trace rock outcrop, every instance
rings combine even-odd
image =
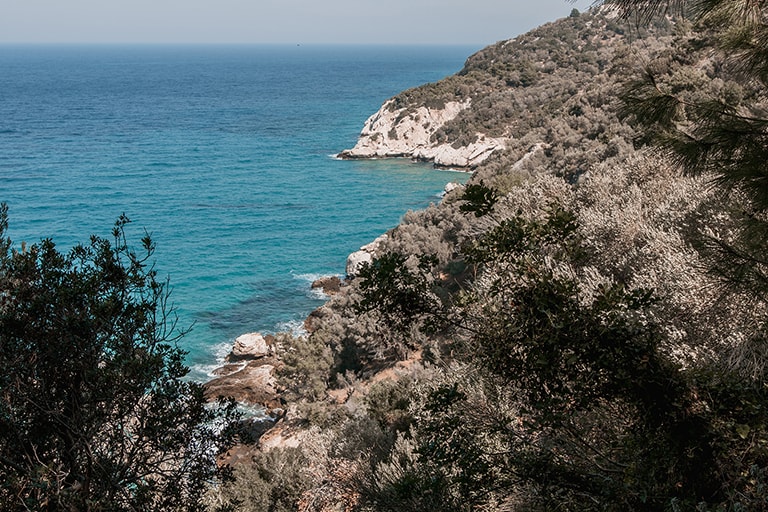
[[[444,188],[443,195],[447,195],[456,190],[463,190],[464,185],[454,182],[450,182],[446,184]]]
[[[338,157],[350,159],[358,158],[403,157],[432,162],[438,167],[472,168],[480,164],[494,152],[505,147],[505,139],[488,137],[478,132],[476,141],[466,146],[456,147],[449,143],[437,143],[432,140],[432,135],[447,122],[455,118],[459,113],[470,105],[470,101],[458,102],[448,102],[440,109],[421,106],[414,109],[390,109],[393,100],[389,100],[372,116],[366,122],[355,147],[341,152]]]
[[[266,340],[260,333],[248,333],[237,337],[231,351],[225,360],[228,362],[236,362],[261,358],[267,356],[272,352]]]
[[[372,263],[373,259],[378,256],[380,246],[388,237],[387,233],[378,237],[373,241],[361,247],[360,250],[352,253],[347,257],[346,266],[347,279],[352,279],[357,276],[363,265]]]
[[[311,289],[320,289],[324,294],[329,296],[337,294],[340,290],[342,285],[341,279],[337,276],[326,276],[318,279],[314,281],[311,285]]]
[[[359,272],[365,264],[370,264],[373,260],[372,253],[364,250],[360,250],[350,254],[347,258],[346,265],[346,273],[348,278],[353,278],[357,276]]]
[[[236,401],[252,405],[260,405],[269,410],[281,407],[275,379],[273,373],[275,366],[279,362],[269,359],[261,359],[248,362],[244,367],[216,378],[205,384],[206,394],[211,399],[221,396],[235,399]]]
[[[233,398],[239,402],[252,405],[262,406],[269,410],[280,407],[279,396],[276,385],[276,380],[273,374],[275,367],[280,363],[274,355],[272,344],[273,340],[271,336],[264,337],[259,333],[247,333],[236,338],[231,351],[225,359],[226,364],[214,371],[216,377],[205,384],[206,395],[211,399],[221,396]]]
[[[275,448],[294,448],[299,447],[310,434],[305,421],[298,419],[289,420],[291,419],[284,418],[276,423],[273,427],[262,435],[259,440],[259,448],[265,452]]]

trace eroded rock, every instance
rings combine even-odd
[[[226,358],[226,362],[234,362],[257,359],[268,356],[271,352],[266,339],[259,333],[248,333],[240,336],[236,339],[231,352]]]
[[[404,109],[390,110],[392,100],[389,100],[373,115],[367,120],[356,144],[353,148],[341,152],[338,157],[352,159],[357,158],[406,157],[418,160],[431,162],[440,167],[472,168],[480,164],[493,153],[505,147],[506,139],[502,137],[493,138],[481,133],[476,133],[476,140],[468,145],[454,148],[452,142],[438,143],[431,136],[446,123],[452,120],[463,110],[470,106],[470,99],[463,102],[448,102],[440,109],[430,108],[423,106],[412,109]]]
[[[339,292],[342,284],[341,279],[337,276],[325,276],[327,277],[322,277],[314,281],[311,285],[311,289],[320,289],[327,295],[333,295]]]
[[[205,384],[206,396],[210,399],[214,399],[220,396],[231,398],[243,403],[262,406],[269,410],[277,408],[281,406],[277,389],[276,379],[273,374],[277,361],[270,359],[260,359],[262,360],[251,361],[239,370],[217,377]]]

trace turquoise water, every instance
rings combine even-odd
[[[271,332],[296,328],[323,299],[308,287],[315,277],[343,273],[346,255],[395,225],[407,210],[422,208],[437,200],[446,182],[466,180],[466,175],[399,160],[341,161],[331,156],[354,144],[365,119],[396,92],[455,73],[476,47],[330,47],[280,46],[156,47],[0,46],[0,199],[10,207],[10,235],[15,242],[35,242],[50,236],[63,249],[94,234],[108,236],[115,219],[124,212],[133,220],[129,234],[137,245],[145,229],[157,242],[156,266],[161,276],[169,275],[181,326],[194,326],[183,342],[195,378],[203,379],[238,334],[252,331]]]

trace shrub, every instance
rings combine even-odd
[[[0,206],[0,442],[0,506],[6,510],[38,509],[59,510],[200,510],[206,485],[226,476],[214,459],[235,441],[235,405],[207,407],[202,386],[185,380],[184,353],[178,347],[166,285],[156,280],[156,271],[148,262],[155,247],[147,235],[143,240],[141,254],[128,247],[124,230],[129,220],[121,216],[113,231],[113,241],[93,236],[89,245],[77,245],[64,255],[50,239],[16,252],[7,236],[7,207]]]

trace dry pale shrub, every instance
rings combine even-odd
[[[666,331],[669,348],[681,362],[696,356],[713,355],[734,347],[734,341],[754,330],[756,311],[753,307],[745,308],[744,298],[736,294],[723,294],[717,280],[707,272],[708,263],[694,247],[706,234],[721,233],[728,228],[728,217],[723,215],[721,199],[709,184],[707,177],[696,178],[686,177],[659,159],[647,154],[639,154],[623,165],[613,167],[601,166],[583,177],[578,187],[576,209],[585,246],[593,252],[592,261],[597,271],[604,276],[629,287],[653,290],[660,301],[654,311],[655,319]],[[710,208],[713,202],[719,203],[719,209]]]
[[[398,226],[389,232],[389,236],[381,245],[381,252],[394,252],[411,255],[436,255],[441,263],[446,263],[452,260],[456,254],[457,243],[469,226],[469,220],[460,212],[458,203],[454,200],[432,206],[422,211],[411,211],[407,212]]]

